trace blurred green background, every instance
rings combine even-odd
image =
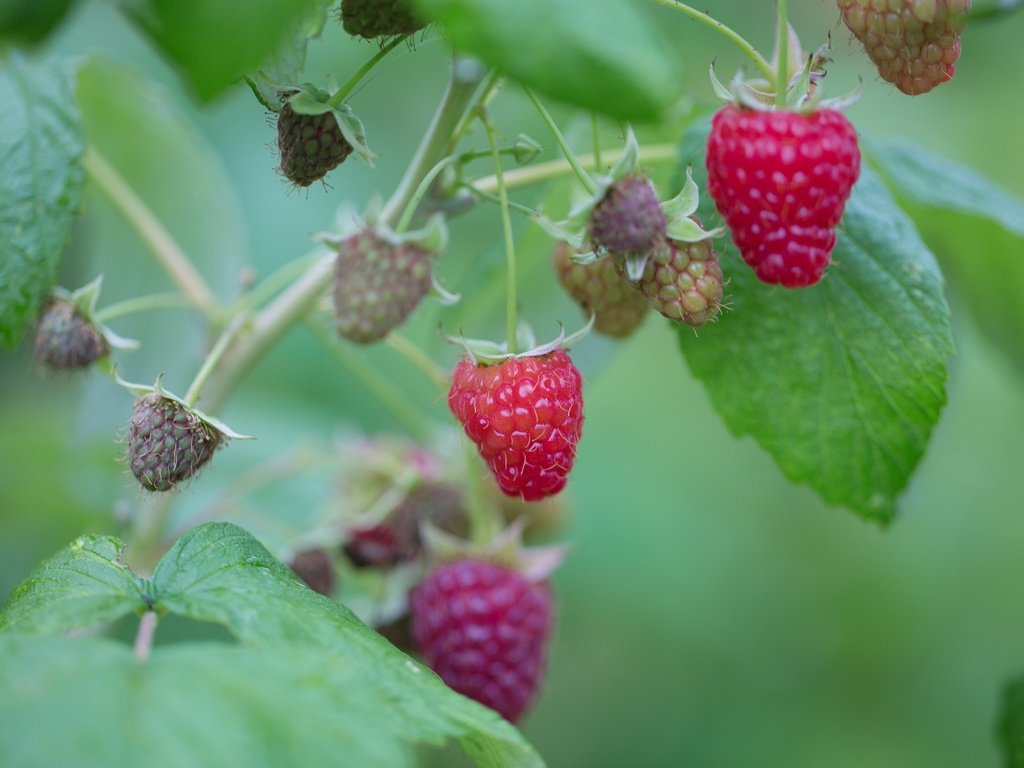
[[[754,442],[730,437],[680,358],[671,328],[652,319],[640,334],[619,347],[591,337],[578,348],[586,385],[587,423],[571,485],[574,513],[565,534],[572,552],[556,579],[560,614],[547,685],[523,729],[552,766],[960,767],[998,764],[993,728],[1001,685],[1024,666],[1024,441],[1024,393],[1019,372],[973,330],[952,289],[958,346],[949,384],[950,402],[894,525],[886,532],[822,503],[809,491],[791,486]],[[169,68],[108,4],[88,2],[78,7],[45,48],[77,54],[98,51],[161,84],[143,106],[151,123],[167,127],[166,144],[134,146],[130,126],[122,125],[111,149],[133,168],[143,193],[225,299],[236,295],[246,266],[262,276],[310,249],[310,233],[330,228],[339,204],[388,193],[401,175],[444,86],[449,58],[436,34],[389,60],[352,99],[379,159],[373,171],[352,160],[329,177],[331,188],[294,192],[274,173],[273,126],[247,88],[240,86],[208,108],[197,108]],[[25,350],[0,360],[0,595],[5,595],[37,562],[82,532],[111,532],[140,499],[117,457],[132,398],[101,376],[40,378]],[[840,94],[864,79],[864,96],[848,113],[860,130],[883,136],[907,136],[974,167],[1024,197],[1024,114],[1012,77],[1024,68],[1024,14],[969,29],[955,81],[924,97],[908,98],[879,81],[842,26],[832,0],[792,0],[790,13],[808,49],[832,33],[835,44],[829,91]],[[343,430],[398,430],[386,411],[303,330],[296,330],[255,372],[223,415],[233,427],[260,440],[227,449],[177,503],[182,523],[240,471],[299,444],[329,440]],[[102,270],[108,278],[103,303],[169,287],[140,241],[101,195],[91,191],[63,268],[62,283],[75,288]],[[171,389],[182,390],[199,361],[204,341],[198,325],[182,312],[168,311],[112,323],[117,331],[146,342],[142,352],[120,358],[125,378],[148,381],[164,370]],[[501,264],[498,211],[489,205],[456,220],[439,276],[454,291],[494,279]],[[687,88],[700,100],[711,99],[706,63],[717,53],[720,72],[729,73],[740,61],[720,39],[676,13],[652,8],[649,14],[676,50]],[[546,336],[559,318],[574,326],[579,314],[555,289],[538,233],[519,220],[524,246],[523,314]],[[328,33],[310,47],[309,80],[344,79],[376,50],[328,24]],[[773,3],[733,0],[706,4],[711,12],[770,50]],[[442,423],[449,420],[444,403],[387,349],[364,355]],[[552,142],[524,99],[510,86],[493,110],[507,137],[524,130],[550,149]],[[446,366],[457,354],[437,339],[436,322],[449,316],[425,306],[408,333]],[[467,335],[500,335],[502,313],[479,299],[458,319]],[[296,525],[316,498],[289,495],[274,513]],[[527,190],[520,199],[534,203],[541,190]]]

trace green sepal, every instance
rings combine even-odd
[[[596,318],[592,313],[588,323],[577,331],[566,337],[564,327],[560,325],[560,332],[557,338],[543,344],[538,344],[536,338],[528,324],[520,323],[517,327],[517,347],[526,351],[509,353],[507,341],[497,342],[481,339],[468,339],[462,336],[457,337],[445,336],[446,341],[462,346],[466,353],[475,363],[486,365],[497,364],[509,359],[547,355],[559,349],[568,349],[588,334],[592,329]]]
[[[699,242],[704,240],[721,236],[725,231],[724,227],[720,227],[710,230],[705,230],[692,218],[698,209],[700,196],[698,187],[692,176],[692,169],[687,167],[686,180],[682,189],[676,197],[661,203],[661,207],[666,216],[667,224],[667,236],[671,239],[687,243]]]
[[[152,394],[156,394],[161,397],[174,402],[188,410],[206,424],[226,438],[240,440],[251,440],[256,438],[252,436],[237,433],[223,422],[216,418],[204,413],[172,393],[163,389],[162,384],[163,373],[158,375],[153,386],[133,383],[125,381],[114,370],[113,374],[117,383],[137,396],[142,397]]]
[[[567,550],[565,546],[524,547],[522,541],[523,531],[527,522],[522,518],[518,518],[488,542],[478,543],[458,538],[428,522],[420,523],[420,529],[424,550],[432,563],[452,562],[469,559],[487,561],[521,573],[533,582],[543,582],[563,563]]]
[[[96,308],[104,276],[100,275],[86,285],[72,292],[60,287],[56,287],[51,290],[52,295],[73,305],[80,315],[101,334],[111,348],[118,349],[133,350],[139,348],[141,342],[120,336],[96,318]]]
[[[318,115],[329,113],[333,115],[343,136],[353,149],[369,167],[373,167],[373,158],[377,156],[370,150],[366,142],[365,129],[363,124],[346,101],[336,108],[329,103],[334,94],[307,83],[300,86],[287,86],[281,93],[288,93],[285,99],[295,114]]]

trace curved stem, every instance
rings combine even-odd
[[[594,160],[596,169],[600,172],[602,167],[601,157],[600,136],[598,118],[596,112],[591,112],[592,132],[592,139]]]
[[[406,39],[407,34],[396,38],[383,47],[346,81],[336,93],[327,102],[331,107],[337,109],[349,94],[374,67],[389,53]]]
[[[421,349],[399,333],[392,331],[385,339],[385,343],[423,373],[442,393],[446,394],[450,383],[448,373]]]
[[[530,90],[524,87],[525,92],[553,134],[564,156],[586,190],[590,193],[594,193],[598,187],[590,175],[582,166],[576,156],[568,145],[567,141],[548,111]]]
[[[475,100],[476,104],[485,107],[489,104],[495,93],[498,85],[501,80],[496,70],[490,70],[483,80]],[[467,132],[475,119],[475,114],[467,112],[454,131],[449,141],[447,154],[452,154]]]
[[[312,320],[306,324],[320,342],[345,369],[347,373],[355,379],[383,405],[399,424],[418,440],[426,442],[429,438],[431,431],[427,428],[422,412],[407,398],[402,390],[338,338],[332,329],[327,328],[317,320]]]
[[[90,146],[86,151],[82,161],[87,172],[136,230],[176,285],[194,306],[199,309],[211,320],[219,321],[223,314],[214,295],[185,253],[159,220],[124,179],[94,147]]]
[[[118,318],[141,312],[168,309],[190,308],[194,305],[188,298],[179,293],[169,293],[163,293],[146,295],[108,305],[95,313],[96,320],[105,323]]]
[[[501,204],[500,198],[490,193],[480,189],[467,182],[463,182],[459,187],[465,189],[482,199],[497,204]],[[519,203],[509,200],[507,203],[509,208],[517,211],[531,217],[535,217],[539,215],[537,211]]]
[[[516,259],[515,246],[510,214],[507,190],[504,181],[504,176],[496,139],[496,130],[486,110],[480,109],[480,117],[487,134],[494,166],[500,207],[506,257],[506,279],[507,283],[506,302],[507,351],[512,354],[517,354],[517,322]]]
[[[775,104],[777,108],[785,108],[788,79],[788,61],[789,57],[788,46],[789,39],[787,19],[787,0],[777,0],[778,30],[777,55],[778,56],[776,73]]]
[[[222,333],[206,358],[203,364],[190,385],[183,399],[188,406],[194,406],[200,395],[203,387],[209,376],[221,359],[229,345],[248,320],[248,316],[244,312],[234,317],[228,326]]]
[[[410,224],[415,213],[427,192],[438,176],[447,168],[459,162],[459,156],[450,156],[441,160],[425,175],[408,202],[395,228],[395,232],[399,234],[405,231]]]
[[[546,181],[573,173],[574,169],[567,160],[557,160],[508,171],[504,175],[507,188],[516,188]],[[641,147],[639,158],[641,163],[673,162],[678,160],[678,147],[673,144],[658,144]],[[479,192],[492,193],[497,192],[497,179],[495,174],[471,182],[474,189]],[[578,159],[581,165],[588,168],[595,168],[596,160],[593,155],[580,155]],[[615,163],[621,156],[622,150],[606,153],[605,161]]]
[[[744,38],[729,27],[713,18],[713,17],[677,0],[653,0],[656,4],[675,9],[689,16],[721,34],[738,47],[750,60],[767,80],[771,81],[775,76],[775,72],[768,61]]]

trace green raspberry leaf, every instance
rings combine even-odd
[[[727,294],[733,309],[695,336],[689,328],[680,329],[680,344],[693,374],[704,383],[713,404],[734,434],[751,436],[769,452],[790,480],[810,485],[830,504],[846,506],[863,517],[886,523],[894,517],[898,498],[923,454],[946,397],[947,362],[953,348],[948,307],[937,262],[876,175],[865,168],[848,204],[829,271],[818,286],[790,291],[762,284],[725,237],[716,242],[729,283]],[[701,169],[697,181],[705,189],[704,154],[707,126],[689,131],[683,139],[682,160]],[[706,224],[721,223],[712,200],[704,195],[699,215]]]
[[[907,141],[884,141],[861,138],[866,158],[877,169],[937,255],[950,278],[954,296],[963,300],[986,335],[1024,373],[1024,243],[1024,201],[974,171]]]
[[[331,687],[355,692],[343,712],[361,718],[358,727],[353,727],[348,738],[365,741],[368,751],[374,741],[439,743],[449,737],[456,738],[480,766],[541,765],[540,758],[508,723],[491,711],[452,692],[433,673],[400,652],[357,619],[347,608],[306,588],[286,566],[275,560],[259,542],[238,526],[214,522],[191,530],[169,551],[154,571],[152,580],[159,610],[225,625],[244,645],[256,648],[286,649],[298,658],[318,659],[328,678],[332,672],[345,678],[330,682]],[[340,689],[331,695],[344,696]],[[373,721],[372,727],[361,720]]]
[[[324,10],[323,0],[246,0],[121,0],[122,11],[137,23],[163,53],[178,66],[195,93],[202,101],[209,101],[249,73],[258,69],[271,59],[278,59],[288,42],[308,27],[308,20]]]
[[[51,634],[95,626],[112,621],[134,610],[144,609],[143,594],[146,582],[133,574],[119,558],[124,545],[119,539],[107,536],[82,536],[63,550],[41,564],[21,585],[14,589],[0,617],[0,631],[14,631],[31,634]]]
[[[525,85],[554,98],[620,119],[647,120],[658,118],[680,96],[681,80],[674,59],[643,19],[642,10],[630,0],[522,0],[513,3],[502,0],[414,0],[424,18],[441,22],[454,47],[477,57]]]
[[[46,563],[15,594],[0,623],[0,763],[22,766],[74,765],[89,768],[212,766],[350,765],[387,767],[413,764],[413,745],[439,746],[454,738],[480,767],[497,768],[544,766],[541,759],[514,727],[490,710],[453,692],[435,675],[361,623],[347,608],[310,590],[248,533],[232,524],[212,523],[190,530],[161,560],[148,583],[137,579],[117,560],[122,544],[113,538],[82,538]],[[145,608],[147,599],[161,618],[169,614],[224,624],[240,642],[160,644],[160,626],[151,652],[137,656],[127,646],[99,637],[45,637]],[[44,731],[55,719],[61,721],[61,738],[49,738]]]
[[[0,346],[12,350],[19,344],[28,323],[36,318],[42,301],[55,282],[58,267],[70,234],[73,219],[79,208],[85,177],[79,161],[85,148],[72,92],[73,69],[67,64],[51,61],[34,65],[16,55],[0,65],[0,159],[3,169],[0,178]]]
[[[72,6],[74,0],[0,0],[0,41],[12,40],[29,43],[37,43],[47,37],[62,21]]]
[[[996,731],[998,740],[1002,749],[1004,759],[1003,764],[1008,768],[1024,768],[1024,678],[1018,677],[1007,685],[1003,693],[1001,709]]]

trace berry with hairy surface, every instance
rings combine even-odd
[[[77,309],[72,303],[58,298],[51,298],[44,306],[36,326],[33,353],[36,360],[43,367],[52,370],[73,370],[85,368],[109,353],[109,345],[103,336]]]
[[[644,253],[666,235],[667,219],[651,181],[642,176],[636,175],[622,178],[612,183],[602,200],[594,208],[589,221],[589,235],[593,244],[617,253]]]
[[[340,7],[340,17],[345,31],[351,35],[358,36],[368,39],[413,34],[425,25],[411,10],[407,0],[342,0]]]
[[[666,240],[651,252],[638,286],[651,305],[666,318],[698,328],[716,317],[720,311],[723,297],[723,275],[718,256],[709,240],[687,243]]]
[[[305,187],[322,178],[346,159],[353,149],[342,133],[334,114],[330,112],[314,115],[295,113],[289,104],[285,103],[280,111],[277,124],[280,171],[285,177],[298,186]]]
[[[132,472],[142,487],[150,491],[167,491],[191,477],[211,458],[221,441],[221,434],[184,405],[153,392],[140,398],[134,404],[128,427],[128,461]]]

